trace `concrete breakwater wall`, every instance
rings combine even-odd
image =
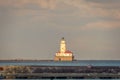
[[[20,78],[25,79],[25,78],[34,79],[120,79],[120,67],[118,66],[92,66],[88,65],[90,66],[31,66],[23,67],[23,69],[24,69],[28,72],[23,73],[25,72],[19,72],[15,73],[15,70],[14,73],[13,73],[7,74],[9,73],[4,74],[4,78],[9,78],[7,79],[13,78],[17,78],[22,79]],[[18,67],[16,70],[19,70]],[[16,69],[12,69],[14,70]],[[20,68],[21,70],[21,67]]]
[[[112,73],[116,74],[120,73],[120,67],[118,66],[32,66],[33,72],[34,73]]]

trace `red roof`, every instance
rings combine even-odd
[[[67,53],[71,54],[72,52],[68,50],[64,52]],[[60,53],[60,51],[56,52],[59,53]]]
[[[68,50],[64,53],[72,53],[72,52]]]

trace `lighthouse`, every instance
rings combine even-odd
[[[71,51],[67,50],[66,46],[66,42],[64,38],[65,37],[63,37],[60,42],[60,50],[55,54],[54,61],[73,61],[74,59],[73,53]]]

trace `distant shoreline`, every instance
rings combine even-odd
[[[26,61],[53,61],[55,60],[20,60],[14,59],[16,60],[0,60],[0,62],[3,62],[6,61],[4,62],[8,61],[6,62],[13,61],[23,62]],[[120,60],[72,60],[75,61],[120,61]],[[65,61],[66,62],[72,62],[70,61]],[[59,62],[59,61],[55,61],[57,62]],[[61,62],[62,61],[60,61],[60,62]],[[63,61],[63,62],[64,62],[64,61]]]

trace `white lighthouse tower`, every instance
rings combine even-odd
[[[66,44],[64,38],[65,37],[63,37],[60,44],[60,51],[61,53],[65,53],[66,49]]]
[[[66,42],[64,38],[65,37],[63,37],[60,42],[60,49],[55,55],[55,56],[54,60],[57,61],[72,61],[74,58],[73,53],[71,51],[67,50],[66,46]]]

